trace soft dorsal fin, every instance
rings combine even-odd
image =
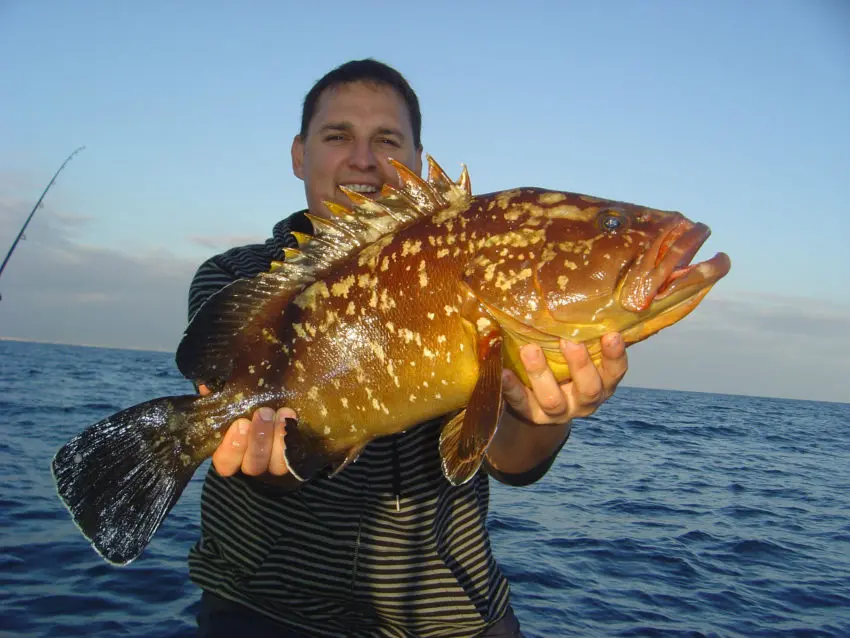
[[[231,373],[234,360],[244,347],[258,338],[273,338],[276,326],[267,324],[268,317],[278,316],[298,293],[368,246],[418,220],[449,209],[465,209],[472,197],[469,176],[465,166],[458,182],[453,182],[433,159],[428,155],[428,180],[424,180],[398,161],[390,160],[399,175],[400,188],[385,186],[376,201],[348,189],[342,189],[353,203],[351,209],[332,202],[324,202],[335,217],[329,219],[308,214],[315,234],[294,233],[299,248],[285,249],[284,260],[273,262],[271,270],[252,278],[235,281],[211,296],[193,317],[177,349],[176,359],[179,370],[189,379],[211,383],[226,381]]]

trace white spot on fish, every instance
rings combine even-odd
[[[83,458],[81,454],[80,453],[76,453],[73,458],[73,460],[74,464],[78,464],[82,462]]]
[[[407,254],[414,255],[418,254],[421,250],[422,242],[418,240],[411,242],[410,240],[406,240],[402,245],[402,257],[409,255]]]
[[[331,293],[336,297],[342,296],[343,297],[347,297],[350,289],[355,281],[354,275],[349,275],[349,276],[333,284],[331,288]]]
[[[310,286],[293,300],[294,304],[303,309],[315,310],[317,304],[317,300],[321,298],[328,298],[330,293],[325,282],[319,281]]]
[[[385,353],[383,348],[380,343],[370,341],[368,344],[372,352],[377,357],[379,361],[383,363],[385,359]]]

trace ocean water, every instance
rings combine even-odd
[[[623,388],[593,417],[575,423],[572,439],[544,480],[528,488],[508,488],[494,483],[490,527],[495,553],[511,583],[514,606],[527,638],[578,636],[850,636],[850,404],[827,403]],[[142,558],[126,568],[115,568],[102,561],[81,537],[55,494],[48,463],[59,446],[81,429],[114,411],[156,396],[189,391],[168,354],[0,341],[0,634],[11,636],[192,636],[199,590],[188,581],[185,557],[198,532],[201,470]]]

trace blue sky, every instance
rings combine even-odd
[[[476,193],[528,185],[582,192],[680,211],[713,227],[704,257],[722,249],[733,258],[733,270],[692,318],[636,349],[628,379],[635,384],[848,401],[850,301],[847,258],[850,161],[850,10],[842,1],[675,2],[365,3],[206,2],[80,3],[0,1],[0,252],[4,253],[39,193],[66,155],[80,144],[88,147],[66,169],[0,280],[0,336],[172,349],[183,329],[186,289],[194,268],[207,256],[238,243],[265,237],[274,221],[303,206],[303,185],[290,173],[289,146],[299,124],[301,99],[314,81],[340,62],[371,55],[402,70],[419,94],[423,109],[423,144],[452,175],[466,162]]]

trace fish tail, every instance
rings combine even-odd
[[[103,558],[113,564],[126,565],[141,553],[179,497],[203,459],[199,422],[208,416],[197,404],[204,399],[193,394],[155,399],[121,411],[91,426],[65,444],[53,458],[52,467],[58,493],[79,529]]]

